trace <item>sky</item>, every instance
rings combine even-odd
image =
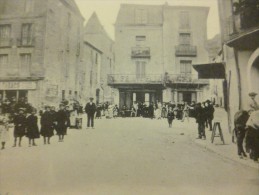
[[[217,0],[137,0],[81,0],[75,0],[81,12],[85,19],[86,23],[94,11],[97,15],[105,29],[112,39],[114,39],[114,25],[120,6],[120,4],[124,3],[131,4],[139,4],[160,5],[165,4],[166,1],[170,5],[178,5],[199,6],[203,6],[210,7],[210,11],[208,17],[208,39],[212,38],[219,33],[219,22],[218,13]]]

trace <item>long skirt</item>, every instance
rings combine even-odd
[[[41,129],[40,134],[44,137],[52,137],[54,134],[54,128],[51,126],[42,126]]]
[[[27,129],[26,137],[28,137],[30,139],[36,139],[40,138],[40,135],[38,126],[32,126],[28,128]]]
[[[9,141],[9,134],[8,130],[5,125],[0,125],[0,142],[5,142]]]
[[[57,134],[58,135],[66,135],[67,131],[67,126],[63,124],[58,124],[56,128]]]
[[[23,137],[25,134],[25,127],[23,126],[15,126],[14,129],[14,136],[15,138],[19,137]]]

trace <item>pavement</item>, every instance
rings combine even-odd
[[[189,130],[185,134],[191,136],[191,140],[195,143],[201,147],[217,154],[223,157],[234,161],[242,164],[243,165],[253,168],[255,168],[259,170],[259,163],[253,161],[248,158],[246,158],[240,159],[240,158],[237,154],[237,144],[232,142],[232,133],[228,131],[230,130],[228,129],[227,112],[222,108],[215,108],[214,119],[213,123],[214,122],[220,122],[221,127],[224,139],[224,145],[223,143],[219,137],[215,137],[213,143],[211,142],[211,138],[212,132],[207,127],[206,130],[206,134],[207,140],[195,139],[194,138],[196,135],[197,124],[196,124],[194,119],[190,117],[190,123],[186,120],[182,123],[179,121],[175,120],[173,121],[179,123],[179,126],[183,126],[186,130]],[[87,126],[86,125],[86,116],[83,116],[83,127]],[[218,130],[216,135],[218,136]],[[197,136],[198,138],[198,133]],[[245,143],[244,146],[245,148]]]
[[[251,160],[244,160],[234,157],[236,153],[236,146],[228,141],[224,124],[222,126],[227,145],[222,145],[217,138],[214,144],[209,143],[209,134],[207,130],[207,140],[196,140],[197,134],[197,125],[192,118],[189,122],[173,121],[173,128],[168,128],[166,119],[162,120],[139,118],[96,119],[96,129],[69,129],[64,142],[58,142],[57,136],[51,137],[51,145],[44,145],[42,138],[35,141],[38,147],[28,147],[28,140],[23,138],[22,147],[12,148],[12,140],[8,141],[6,150],[0,151],[0,194],[17,195],[82,195],[186,195],[227,195],[231,194],[240,195],[258,195],[259,189],[258,181],[259,177],[258,168],[251,167],[247,163]],[[83,125],[85,128],[85,116],[83,116]]]
[[[225,143],[224,145],[219,136],[214,138],[214,142],[212,144],[211,139],[212,131],[209,131],[209,129],[206,129],[206,135],[207,139],[206,140],[202,140],[198,139],[194,140],[196,144],[219,155],[223,157],[237,162],[250,167],[255,168],[259,170],[259,163],[255,162],[248,158],[239,159],[241,158],[237,155],[237,144],[232,142],[232,135],[229,131],[228,129],[227,114],[225,110],[221,108],[216,108],[215,111],[215,119],[214,121],[220,122],[221,127]],[[218,132],[217,130],[217,134],[218,136]]]

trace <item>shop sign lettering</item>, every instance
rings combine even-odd
[[[36,82],[0,82],[0,90],[35,90],[36,88]]]

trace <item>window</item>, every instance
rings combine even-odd
[[[4,70],[8,67],[8,55],[6,54],[1,54],[0,57],[0,71],[1,69],[0,74],[1,75],[5,74],[5,71],[1,71]]]
[[[180,13],[180,28],[183,29],[189,29],[190,27],[190,20],[189,13],[185,11],[181,12]]]
[[[181,74],[191,74],[192,72],[192,61],[190,60],[181,60],[180,63],[180,70]]]
[[[0,25],[0,46],[8,46],[10,45],[11,29],[11,25],[7,24],[8,25]]]
[[[136,41],[146,41],[146,36],[136,36]]]
[[[33,12],[34,8],[34,0],[25,0],[25,10],[24,8],[25,13]]]
[[[135,39],[136,41],[136,45],[139,46],[143,46],[146,40],[146,36],[136,36]]]
[[[183,45],[190,45],[191,41],[191,34],[189,33],[180,33],[179,40],[180,44]]]
[[[1,0],[0,3],[0,15],[5,14],[6,8],[7,0]]]
[[[20,66],[19,71],[21,76],[28,76],[30,75],[31,59],[31,54],[20,54]]]
[[[137,79],[144,78],[145,77],[146,67],[146,62],[144,61],[136,61],[136,77]]]
[[[25,46],[27,45],[28,46],[33,44],[33,24],[29,23],[27,24],[23,24],[22,27],[22,31],[21,44]]]
[[[135,16],[135,22],[138,24],[146,24],[147,22],[147,11],[143,9],[136,9]]]

